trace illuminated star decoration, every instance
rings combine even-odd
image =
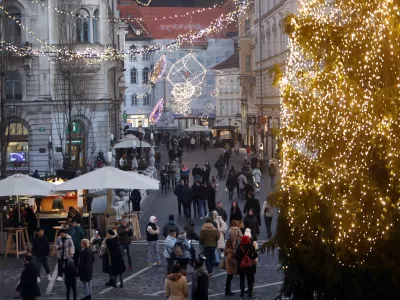
[[[208,103],[204,105],[203,109],[203,113],[201,117],[201,121],[204,122],[208,120],[209,116],[209,114],[214,111],[215,111],[215,106],[213,104],[209,103]]]
[[[160,100],[159,100],[151,112],[149,118],[149,120],[152,125],[156,124],[159,120],[162,114],[164,106],[164,100],[162,99]]]
[[[215,98],[219,95],[220,91],[221,88],[227,86],[228,83],[226,77],[218,77],[216,80],[216,84],[215,89],[211,92],[211,96],[214,98]]]
[[[172,97],[170,101],[169,106],[173,109],[175,113],[186,115],[190,114],[190,107],[189,105],[192,100],[200,96],[202,90],[201,85],[203,84],[207,71],[205,67],[200,63],[192,53],[189,53],[172,65],[168,73],[167,78],[168,82],[172,85],[172,89],[171,93]]]
[[[164,74],[166,70],[167,59],[165,54],[163,54],[157,62],[151,74],[150,78],[150,82],[153,84],[155,84]]]

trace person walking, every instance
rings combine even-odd
[[[78,275],[73,259],[68,259],[65,269],[65,276],[66,296],[67,300],[69,300],[71,291],[72,289],[73,299],[73,300],[77,300],[77,291],[76,287],[77,283],[76,278]]]
[[[226,245],[224,251],[223,251],[225,259],[225,267],[227,275],[227,277],[225,287],[225,295],[228,296],[233,296],[234,294],[231,290],[231,283],[234,275],[236,275],[237,271],[235,256],[235,245],[231,239],[226,240]]]
[[[202,184],[205,185],[209,184],[210,172],[204,165],[201,171]]]
[[[190,170],[185,166],[187,165],[183,164],[180,170],[180,178],[185,182],[183,183],[189,185],[189,180]]]
[[[179,264],[172,266],[172,272],[168,275],[167,276],[165,282],[165,293],[166,299],[173,300],[185,300],[188,295],[188,285],[186,277],[181,273],[181,268]]]
[[[177,196],[178,207],[178,211],[179,217],[181,217],[182,207],[183,194],[184,186],[183,180],[179,180],[177,185],[176,186],[174,190],[174,194]]]
[[[140,212],[141,210],[140,204],[142,199],[140,190],[136,189],[135,189],[131,192],[129,200],[131,201],[132,208],[131,206],[132,212]]]
[[[48,238],[44,235],[44,230],[40,228],[39,228],[36,236],[33,240],[32,247],[32,254],[34,257],[35,265],[37,269],[37,280],[39,283],[41,282],[40,277],[40,272],[41,266],[42,264],[44,268],[47,275],[47,279],[51,281],[51,277],[48,262],[48,257],[50,253],[50,246]]]
[[[207,189],[204,185],[199,182],[196,182],[197,187],[196,188],[194,194],[195,194],[195,198],[198,199],[199,206],[198,207],[198,213],[201,220],[207,216]]]
[[[176,237],[177,233],[175,229],[171,228],[168,235],[165,240],[164,257],[166,258],[167,264],[167,274],[170,274],[173,263],[176,258],[175,255],[174,251],[174,247],[176,242]]]
[[[28,233],[29,241],[32,242],[34,234],[37,228],[37,218],[35,213],[31,207],[29,205],[26,209],[25,219],[25,223],[26,223],[28,229]]]
[[[73,259],[75,263],[75,267],[78,268],[79,258],[80,253],[81,249],[81,241],[85,236],[82,226],[78,226],[77,220],[73,219],[69,226],[68,230],[68,234],[71,236],[73,243],[75,247],[75,251],[73,257]]]
[[[194,218],[197,218],[197,216],[200,216],[199,200],[198,195],[196,191],[199,185],[199,182],[195,181],[197,182],[194,182],[191,188],[191,189],[193,193],[193,214]]]
[[[90,248],[90,243],[88,239],[82,239],[81,246],[82,250],[79,257],[79,263],[78,267],[80,280],[83,284],[84,292],[85,297],[80,300],[90,300],[92,293],[92,282],[91,284],[93,273],[93,265],[95,258],[91,249]]]
[[[72,258],[74,256],[75,250],[74,244],[70,235],[68,235],[66,229],[61,229],[60,232],[60,236],[57,238],[56,243],[57,254],[58,264],[58,274],[56,280],[56,281],[61,282],[63,281],[62,276],[64,267],[67,263],[68,259]]]
[[[219,238],[218,230],[214,227],[212,218],[207,218],[205,223],[203,225],[199,235],[200,241],[201,246],[202,245],[203,249],[203,253],[206,258],[206,268],[211,277],[213,273],[213,269],[215,257],[215,251],[217,247]]]
[[[215,175],[213,175],[210,182],[211,182],[211,184],[215,191],[216,195],[218,194],[218,188],[219,184],[217,179]]]
[[[24,268],[21,274],[19,283],[16,287],[16,291],[20,293],[22,300],[36,300],[41,294],[40,289],[38,285],[37,278],[37,269],[33,260],[33,256],[28,253],[24,255]]]
[[[186,275],[187,266],[188,266],[190,258],[190,254],[192,246],[191,244],[186,237],[186,232],[184,231],[180,231],[179,234],[176,239],[175,246],[175,247],[179,247],[182,248],[178,251],[175,251],[176,258],[178,262],[182,269],[183,274]],[[182,255],[180,255],[180,252],[182,252]]]
[[[215,190],[212,185],[210,181],[207,186],[207,202],[209,214],[211,215],[212,211],[216,210],[216,194]]]
[[[175,188],[177,185],[177,175],[179,172],[179,163],[177,157],[176,159],[172,161],[170,168],[170,180],[172,184],[172,188]]]
[[[240,291],[241,289],[240,297],[244,297],[245,287],[245,280],[247,277],[248,289],[248,293],[249,297],[252,297],[254,284],[254,279],[253,262],[258,256],[258,254],[250,240],[249,236],[243,236],[239,245],[235,253],[235,258],[237,262],[239,275],[240,275]]]
[[[122,275],[126,270],[126,268],[116,233],[111,229],[109,229],[105,238],[102,244],[100,255],[103,260],[102,262],[103,272],[109,274],[109,281],[104,286],[111,286],[115,288],[117,287],[117,276],[120,280],[120,286],[122,289],[123,285]]]
[[[259,225],[257,226],[261,226],[261,211],[260,204],[259,200],[254,197],[254,193],[252,192],[251,191],[248,195],[248,199],[245,204],[244,206],[243,213],[247,213],[251,208],[254,214],[257,219]]]
[[[236,185],[237,180],[235,175],[233,171],[230,171],[227,177],[226,184],[226,189],[228,190],[229,200],[233,200],[233,192]]]
[[[201,181],[202,169],[197,165],[199,164],[195,164],[195,166],[192,170],[192,174],[194,182],[195,181]]]
[[[227,226],[221,216],[220,217],[216,211],[213,211],[212,214],[213,220],[217,225],[217,229],[219,233],[219,239],[217,244],[217,248],[222,252],[225,247],[225,233],[227,230]]]
[[[231,205],[230,211],[229,224],[231,224],[233,220],[240,222],[242,221],[243,217],[242,212],[237,202],[238,201],[233,201]]]
[[[224,157],[224,159],[226,170],[229,170],[230,154],[230,151],[229,150],[225,150]]]
[[[259,189],[260,187],[260,183],[262,174],[258,166],[258,164],[253,170],[253,177],[255,184],[256,189]]]
[[[233,244],[234,248],[239,244],[241,239],[243,235],[239,227],[238,222],[239,221],[233,220],[232,219],[229,230],[229,236]]]
[[[161,193],[163,193],[167,194],[167,187],[169,180],[169,175],[168,171],[167,171],[165,166],[162,166],[160,173],[161,191]]]
[[[196,141],[194,137],[193,136],[190,140],[191,150],[194,151],[196,147]]]
[[[155,153],[154,157],[155,159],[155,166],[157,170],[159,170],[161,163],[161,155],[159,151],[157,150]]]
[[[257,238],[258,234],[260,233],[259,224],[257,218],[254,216],[252,208],[251,210],[250,208],[247,214],[244,218],[243,222],[244,228],[248,228],[251,230],[252,236],[253,238]]]
[[[227,214],[225,210],[223,209],[222,202],[218,201],[220,202],[217,202],[216,212],[218,213],[218,214],[223,220],[225,223],[227,220]]]
[[[174,215],[172,214],[170,214],[167,222],[163,227],[162,234],[164,237],[165,238],[167,237],[171,229],[173,229],[177,234],[179,231],[179,227],[177,223],[176,223],[174,219]]]
[[[126,249],[126,251],[128,259],[128,261],[129,270],[132,270],[132,258],[130,253],[131,239],[132,235],[133,237],[133,231],[132,227],[128,225],[128,221],[125,219],[123,219],[117,229],[118,238],[121,251],[123,257]]]
[[[195,263],[194,270],[192,274],[192,288],[191,292],[192,298],[194,300],[208,300],[208,296],[209,278],[211,274],[208,272],[206,268],[204,263],[206,258],[203,257],[195,259]]]
[[[187,220],[190,219],[191,219],[191,205],[194,198],[193,192],[186,183],[184,186],[182,190],[182,200],[183,212]]]
[[[241,172],[239,176],[238,177],[238,182],[240,198],[242,201],[245,200],[245,188],[248,183],[246,176]]]
[[[276,169],[276,167],[274,163],[272,161],[269,166],[268,171],[270,177],[271,183],[271,189],[273,189],[275,185]]]
[[[267,237],[269,240],[272,236],[272,233],[271,226],[273,218],[274,211],[274,207],[272,199],[268,198],[267,198],[264,203],[261,210],[264,216],[264,219],[267,232]]]
[[[150,265],[154,265],[161,266],[161,262],[160,257],[158,246],[158,238],[160,231],[159,227],[156,225],[157,221],[157,219],[155,216],[151,216],[147,225],[146,231],[148,246],[148,264]]]

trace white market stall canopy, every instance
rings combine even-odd
[[[116,168],[110,167],[104,167],[73,179],[60,185],[55,188],[55,191],[65,191],[87,189],[142,189],[159,190],[159,181],[137,173],[122,171]]]
[[[137,142],[136,143],[136,148],[139,148],[140,146],[143,148],[151,148],[151,145],[148,143],[144,141],[141,142],[137,139],[123,139],[123,140],[119,142],[114,145],[114,149],[128,149],[133,148],[133,141]]]
[[[190,127],[185,129],[186,132],[210,132],[212,131],[208,128],[203,126],[198,125],[194,125]]]
[[[5,179],[0,181],[0,196],[22,196],[39,195],[46,196],[52,194],[52,190],[56,187],[54,184],[22,174],[16,174],[11,176],[10,176]]]

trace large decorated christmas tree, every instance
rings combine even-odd
[[[282,174],[280,198],[280,211],[276,240],[284,273],[283,293],[295,299],[364,299],[400,299],[400,232],[399,228],[400,192],[400,35],[400,0],[300,0],[299,14],[286,17],[285,27],[290,39],[290,54],[288,64],[282,83]]]

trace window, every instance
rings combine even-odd
[[[137,74],[137,70],[134,68],[132,68],[130,72],[130,80],[131,84],[136,84],[138,83],[137,76],[138,78]]]
[[[136,61],[136,60],[137,52],[136,54],[137,49],[135,45],[132,45],[130,48],[130,60],[132,61]]]
[[[6,18],[5,38],[5,41],[19,45],[23,43],[22,42],[21,28],[19,25],[21,21],[21,15],[20,11],[16,8],[12,7],[8,9],[8,16],[10,16]]]
[[[143,83],[147,84],[149,81],[149,67],[148,69],[147,67],[143,69],[143,74],[142,72],[143,79]]]
[[[245,21],[245,26],[243,27],[245,27],[244,31],[245,29],[244,35],[247,36],[245,35],[250,35],[251,26],[250,21],[251,20],[247,19]]]
[[[250,55],[246,55],[245,58],[245,70],[246,72],[250,72],[251,70],[251,57]]]
[[[137,96],[138,95],[134,94],[131,96],[131,106],[136,106],[138,105]]]
[[[8,71],[10,72],[6,72],[5,80],[6,100],[14,101],[18,100],[22,100],[22,91],[21,78],[18,72],[14,71]]]
[[[222,117],[224,109],[222,101],[220,104],[220,114]]]
[[[99,12],[97,8],[94,12],[94,17],[92,21],[93,21],[93,42],[96,43],[100,43],[99,34],[98,21],[99,23]]]
[[[146,52],[146,49],[142,54],[142,60],[145,61],[149,60],[150,53]]]
[[[77,14],[76,23],[76,29],[77,41],[82,42],[89,42],[89,27],[90,25],[89,20],[89,15],[88,11],[84,9],[80,9]]]
[[[143,97],[143,106],[150,106],[150,96],[147,92]]]

